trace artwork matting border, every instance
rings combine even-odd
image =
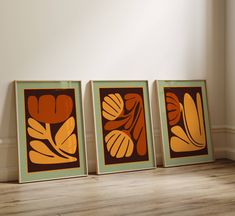
[[[96,169],[97,174],[105,174],[132,171],[150,169],[156,168],[156,164],[155,149],[153,131],[151,110],[151,106],[149,96],[149,88],[147,80],[92,80],[91,83],[92,100],[93,108],[94,121],[95,131],[96,153],[97,166]],[[148,140],[151,140],[147,142],[149,154],[149,161],[132,162],[120,164],[105,165],[104,163],[103,144],[101,120],[101,116],[99,114],[101,113],[100,104],[99,88],[127,88],[130,87],[136,88],[140,87],[143,88],[144,103],[146,122],[146,129]]]
[[[163,163],[164,167],[178,166],[183,165],[196,164],[200,163],[213,162],[214,160],[214,151],[211,138],[210,122],[208,104],[207,94],[206,87],[206,80],[157,80],[155,81],[157,92],[158,98],[158,102],[160,117],[161,138],[162,142],[162,147]],[[191,156],[175,158],[170,158],[168,131],[167,124],[166,111],[164,93],[164,87],[200,87],[202,92],[202,98],[205,121],[205,128],[208,154],[204,155]]]
[[[22,183],[40,181],[58,179],[74,177],[83,176],[87,176],[88,172],[87,163],[87,156],[85,135],[85,131],[84,112],[82,100],[82,81],[60,80],[14,80],[15,87],[16,109],[17,133],[18,162],[19,174],[19,183]],[[24,90],[27,89],[74,89],[75,94],[76,112],[77,127],[78,133],[80,161],[80,168],[73,168],[53,170],[36,172],[32,173],[28,173],[27,168],[27,158],[25,155],[27,154],[26,145],[26,131],[25,118],[24,95]]]

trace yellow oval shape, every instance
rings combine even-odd
[[[132,140],[125,132],[118,130],[112,130],[107,136],[106,134],[105,140],[107,149],[111,156],[117,158],[129,157],[132,155],[134,148],[134,144]]]

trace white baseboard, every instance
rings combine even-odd
[[[235,160],[235,150],[229,149],[226,151],[226,158],[233,160]]]
[[[17,149],[17,142],[15,137],[11,138],[0,138],[0,182],[4,182],[8,181],[17,180],[18,178],[18,172]],[[226,158],[230,159],[235,160],[235,148],[229,148],[225,145],[221,146],[221,141],[225,142],[226,133],[231,135],[229,136],[234,136],[235,132],[235,128],[227,126],[214,126],[211,131],[213,140],[215,156],[216,159],[222,158]],[[86,134],[86,139],[88,151],[88,163],[89,173],[92,172],[92,173],[96,171],[95,142],[94,132],[91,132]],[[155,142],[158,143],[156,149],[157,153],[156,156],[158,165],[162,165],[162,156],[160,152],[160,131],[156,129],[154,132]],[[233,144],[229,146],[234,146]]]
[[[225,126],[226,130],[226,158],[233,160],[235,160],[235,127],[230,125],[227,125]]]

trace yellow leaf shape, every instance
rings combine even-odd
[[[30,142],[30,146],[35,150],[40,153],[51,157],[56,156],[55,153],[52,152],[46,145],[46,144],[38,140],[34,140]]]
[[[29,127],[27,129],[29,135],[34,138],[41,139],[47,139],[46,135],[39,132]]]
[[[56,155],[54,157],[50,157],[42,154],[38,152],[31,150],[29,153],[29,157],[32,163],[39,164],[53,164],[68,163],[72,162],[77,161],[77,158],[73,157],[66,158],[62,157],[60,157]]]
[[[172,138],[171,136],[170,143],[171,149],[175,152],[185,152],[196,151],[200,150],[204,148],[204,146],[200,147],[193,145],[193,143],[189,143],[179,138],[180,137],[173,136]]]
[[[74,154],[76,152],[77,146],[77,139],[75,134],[73,134],[61,144],[59,148],[65,152],[70,154]]]
[[[107,149],[109,152],[113,144],[119,135],[118,131],[117,133],[118,130],[115,130],[111,131],[107,136],[106,134],[105,141],[107,144]]]
[[[171,128],[171,132],[175,134],[176,136],[181,138],[181,139],[187,143],[191,143],[191,142],[185,132],[182,128],[182,127],[179,126],[175,126]]]
[[[68,138],[72,133],[75,127],[75,122],[74,117],[70,117],[69,119],[65,121],[65,122],[60,128],[56,134],[55,137],[55,141],[57,146],[59,146],[63,143],[64,143],[67,138],[68,140]]]
[[[118,158],[129,157],[132,155],[134,148],[134,144],[130,137],[124,132],[123,131],[115,130],[113,131],[112,131],[105,137],[105,141],[107,145],[107,149],[110,153],[111,156],[114,157]]]
[[[115,120],[122,112],[124,107],[124,103],[122,98],[120,94],[116,93],[114,94],[108,94],[108,96],[105,96],[103,101],[102,104],[103,111],[102,112],[103,117],[107,119],[108,120]]]
[[[192,97],[187,93],[184,96],[184,103],[185,127],[188,130],[189,134],[188,134],[193,141],[196,145],[204,145],[205,147],[206,142],[205,137],[204,122],[203,115],[201,98],[199,93],[197,93],[196,98],[197,104],[197,108],[194,101]]]
[[[129,138],[124,138],[123,142],[122,142],[121,146],[118,150],[118,151],[116,155],[117,158],[123,158],[124,156],[126,157],[130,157],[132,154],[134,149],[134,145],[131,139]]]
[[[47,131],[46,130],[39,122],[32,118],[29,118],[28,121],[29,126],[33,129],[43,134]]]

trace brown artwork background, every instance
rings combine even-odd
[[[165,104],[167,115],[167,122],[169,143],[170,155],[171,158],[175,158],[191,156],[204,155],[208,154],[206,138],[205,127],[204,114],[202,96],[202,92],[201,87],[164,87]],[[194,119],[195,128],[193,124]],[[193,116],[197,114],[199,116]],[[200,128],[198,130],[198,124]],[[174,148],[172,147],[174,143]],[[177,149],[177,151],[173,149]]]
[[[28,172],[33,172],[55,170],[61,169],[76,168],[80,167],[79,156],[77,127],[75,95],[74,89],[24,89],[26,136]],[[43,138],[45,137],[51,137],[51,139]]]
[[[143,88],[100,88],[100,99],[102,122],[103,139],[104,141],[103,146],[104,152],[105,164],[114,164],[132,162],[145,161],[149,160],[148,155],[147,141],[146,128],[145,115],[143,95]]]

